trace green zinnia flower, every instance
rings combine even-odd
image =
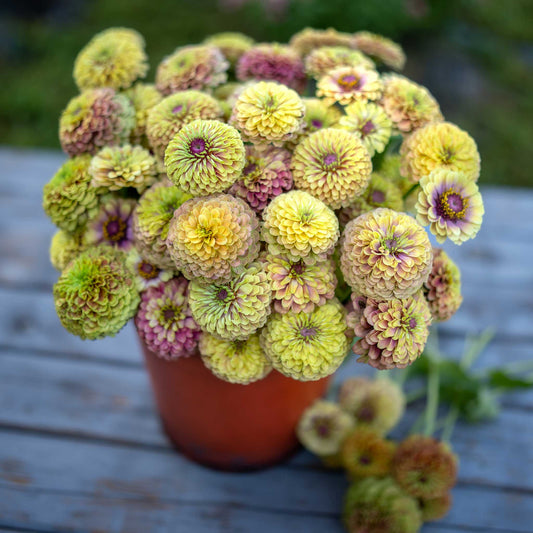
[[[53,290],[56,310],[63,326],[71,333],[83,339],[94,339],[114,335],[134,316],[140,299],[133,274],[126,265],[126,254],[105,245],[89,249],[72,261],[62,273]]]

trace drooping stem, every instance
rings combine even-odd
[[[409,197],[409,195],[413,192],[419,187],[419,183],[415,183],[403,196],[403,198],[404,200]]]
[[[441,436],[441,440],[448,443],[451,441],[451,437],[457,421],[459,414],[459,408],[457,404],[454,404],[450,409],[445,419],[444,424],[443,430]]]

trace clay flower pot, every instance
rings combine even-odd
[[[248,385],[232,384],[217,378],[205,367],[199,355],[167,362],[149,350],[141,341],[143,351],[157,406],[165,432],[179,451],[196,462],[218,469],[237,471],[263,468],[281,461],[297,449],[298,443],[295,433],[295,427],[303,411],[315,400],[324,394],[329,384],[330,377],[317,381],[300,382],[273,371],[264,379]]]

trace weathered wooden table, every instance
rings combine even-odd
[[[41,190],[63,160],[61,153],[2,149],[0,157],[0,531],[155,532],[275,532],[279,531],[342,532],[339,516],[346,481],[341,473],[324,470],[313,456],[302,451],[284,465],[266,471],[243,474],[218,473],[193,464],[175,453],[160,430],[139,348],[130,326],[115,338],[85,343],[63,331],[54,311],[51,287],[57,276],[48,261],[48,244],[54,228],[41,211]],[[461,352],[465,334],[494,326],[498,332],[479,364],[488,365],[530,358],[533,350],[533,191],[486,188],[484,192],[487,213],[479,238],[451,251],[462,270],[465,301],[457,315],[440,329],[443,351],[457,358]],[[459,482],[454,491],[454,509],[442,522],[425,526],[424,531],[533,532],[533,392],[507,397],[502,414],[496,422],[478,426],[458,426],[452,443],[461,457]],[[360,373],[367,368],[351,363],[343,367],[342,375]]]

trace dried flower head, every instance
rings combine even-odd
[[[64,328],[83,339],[95,339],[116,334],[135,313],[139,302],[139,296],[132,273],[126,265],[125,253],[107,246],[99,246],[88,249],[68,264],[53,289],[56,311]]]
[[[412,132],[430,123],[443,121],[443,117],[438,103],[426,88],[400,75],[394,74],[389,74],[382,77],[384,88],[381,104],[397,130],[404,134]]]
[[[367,68],[373,69],[374,65],[373,61],[357,50],[353,50],[347,47],[339,46],[331,46],[327,47],[323,47],[313,50],[305,59],[305,70],[309,76],[315,79],[319,79],[330,71],[336,68],[346,66],[363,66]]]
[[[424,285],[424,293],[429,305],[433,320],[437,322],[441,321],[445,321],[451,318],[459,308],[462,302],[460,272],[457,266],[441,248],[433,248],[433,265],[428,279]]]
[[[463,173],[450,171],[446,169],[436,169],[430,175],[423,177],[420,181],[420,188],[416,205],[417,221],[423,225],[429,225],[430,232],[435,235],[438,242],[442,243],[448,238],[456,244],[461,244],[467,240],[475,237],[480,229],[484,212],[484,207],[482,198],[476,183]]]
[[[315,49],[329,46],[352,47],[352,38],[349,34],[339,32],[332,28],[325,30],[321,30],[310,28],[306,28],[290,37],[289,45],[297,51],[301,56],[305,56]]]
[[[359,355],[358,361],[366,363],[378,369],[403,368],[415,361],[421,354],[425,346],[429,333],[429,326],[431,322],[431,314],[426,301],[421,294],[403,299],[392,299],[388,301],[380,301],[370,298],[352,296],[354,310],[347,321],[354,326],[354,333],[359,339],[354,343],[352,350],[355,355]]]
[[[239,133],[236,129],[229,125],[215,120],[196,120],[183,127],[170,141],[165,152],[165,165],[169,179],[178,187],[184,191],[196,196],[204,196],[226,190],[235,182],[242,172],[245,162],[245,148]]]
[[[237,79],[241,81],[255,80],[260,81],[275,81],[285,85],[301,93],[305,88],[307,80],[304,69],[303,63],[298,53],[288,46],[274,43],[272,44],[259,44],[254,46],[245,52],[240,58],[237,65],[236,70]]]
[[[138,290],[142,291],[150,287],[158,285],[171,279],[176,273],[172,270],[163,270],[145,259],[134,248],[129,251],[127,258],[127,264],[134,274],[137,284]]]
[[[247,339],[253,333],[264,325],[271,311],[270,307],[272,294],[267,274],[259,263],[251,263],[238,274],[234,276],[227,282],[207,282],[195,281],[191,282],[190,304],[193,315],[204,331],[222,339],[231,341]]]
[[[428,277],[432,262],[432,249],[427,233],[411,216],[385,208],[379,208],[362,215],[348,223],[343,234],[341,254],[341,268],[346,282],[354,289],[364,295],[380,299],[404,298],[417,292]]]
[[[238,32],[221,32],[210,36],[204,40],[204,43],[208,45],[214,46],[220,49],[225,58],[229,61],[231,65],[235,65],[241,56],[254,45],[254,40],[246,35]]]
[[[394,442],[385,439],[372,429],[368,427],[361,427],[357,424],[355,428],[349,433],[342,444],[342,459],[343,465],[352,479],[371,477],[381,477],[385,476],[390,472],[391,464],[395,449]]]
[[[183,127],[191,122],[201,119],[206,120],[217,120],[222,118],[223,110],[219,102],[210,95],[194,90],[185,90],[168,96],[150,110],[147,121],[146,131],[149,142],[156,155],[162,158],[170,141]]]
[[[352,430],[354,423],[351,417],[341,409],[336,403],[322,400],[317,400],[309,407],[304,412],[299,422],[296,430],[298,438],[304,447],[311,452],[322,457],[327,457],[335,455],[339,453],[343,442],[348,433]]]
[[[176,266],[188,279],[199,278],[216,281],[228,281],[232,276],[232,269],[248,264],[255,259],[259,250],[258,220],[251,208],[243,201],[230,195],[221,194],[190,199],[177,209],[170,224],[167,240],[167,246]]]
[[[269,143],[279,144],[291,139],[302,129],[305,110],[304,104],[295,91],[277,83],[261,81],[247,86],[240,94],[235,103],[231,120],[233,124],[241,133],[244,139],[258,144]]]
[[[315,307],[323,304],[334,297],[337,280],[335,274],[335,263],[330,259],[310,265],[301,260],[297,261],[292,261],[282,256],[275,256],[268,254],[266,258],[266,269],[272,286],[275,311],[280,313],[295,312],[312,312]]]
[[[332,253],[339,236],[338,221],[333,211],[318,199],[305,191],[293,190],[278,196],[267,206],[263,213],[263,238],[268,244],[269,251],[274,255],[282,255],[293,261],[303,260],[307,263],[323,260]]]
[[[401,46],[393,41],[381,35],[365,31],[361,31],[353,34],[352,47],[353,47],[381,62],[387,66],[396,70],[402,70],[405,64],[406,59],[405,54]]]
[[[382,153],[389,142],[392,130],[392,124],[383,108],[374,103],[360,101],[349,105],[345,109],[346,115],[342,116],[339,121],[339,127],[350,132],[360,138],[367,149],[371,157],[376,153]]]
[[[207,333],[203,333],[200,340],[199,349],[205,366],[211,370],[215,376],[227,382],[245,385],[263,379],[271,370],[271,364],[264,354],[260,345],[258,333],[251,335],[245,340],[232,341],[220,339]]]
[[[166,242],[169,227],[175,211],[187,200],[192,197],[176,187],[167,185],[163,183],[157,183],[144,192],[139,200],[134,212],[133,226],[135,246],[139,251],[143,258],[162,270],[172,270],[176,267],[168,252]]]
[[[295,149],[291,164],[291,168],[295,187],[311,194],[333,209],[348,205],[353,198],[361,193],[367,186],[372,169],[372,164],[368,151],[360,139],[346,131],[332,128],[328,128],[317,131],[303,140]]]
[[[317,96],[323,97],[326,102],[331,105],[337,103],[343,105],[347,105],[357,101],[371,101],[380,99],[382,92],[382,83],[377,72],[374,70],[364,66],[346,66],[333,69],[320,78],[317,84]]]
[[[90,156],[86,154],[67,160],[59,169],[50,181],[43,188],[43,209],[55,225],[68,232],[73,232],[84,227],[88,219],[94,216],[98,210],[100,197],[106,190],[91,186],[91,177],[89,173],[89,167],[91,160]]]
[[[439,122],[429,124],[417,130],[403,142],[400,151],[402,157],[401,164],[401,174],[416,183],[423,177],[428,176],[434,169],[443,169],[463,173],[469,180],[474,181],[478,179],[480,171],[480,157],[475,142],[469,134],[450,122]]]
[[[63,271],[68,264],[85,250],[85,246],[82,240],[82,236],[80,232],[72,233],[62,230],[58,230],[54,235],[51,240],[49,252],[51,264],[60,272]]]
[[[110,196],[102,197],[101,205],[95,216],[88,221],[83,237],[83,241],[86,246],[93,246],[99,244],[106,244],[128,252],[133,246],[133,239],[132,216],[136,205],[136,201],[132,199],[126,199]]]
[[[422,518],[424,522],[441,520],[448,513],[452,505],[452,497],[451,493],[447,493],[439,497],[417,500],[422,514]]]
[[[174,360],[180,357],[187,357],[193,355],[196,351],[201,333],[201,329],[192,317],[189,305],[189,290],[187,280],[180,276],[150,287],[142,292],[140,306],[135,318],[135,324],[141,339],[146,345],[148,349],[160,357],[169,360]]]
[[[321,306],[317,307],[310,313],[303,312],[297,313],[273,314],[267,323],[261,334],[261,341],[264,351],[272,362],[274,369],[287,376],[302,381],[317,380],[332,374],[340,365],[347,354],[348,348],[348,340],[345,334],[346,328],[345,312],[343,307],[336,299],[332,299]]]
[[[364,378],[351,378],[344,381],[339,392],[339,402],[342,408],[351,414],[357,422],[357,427],[368,427],[380,434],[386,434],[394,428],[400,420],[405,410],[406,400],[401,388],[394,382],[386,378],[382,378],[370,381]]]
[[[348,533],[418,533],[422,524],[421,514],[416,501],[401,490],[391,478],[367,478],[356,482],[351,485],[345,497],[343,519]]]
[[[148,116],[152,108],[161,102],[162,96],[153,84],[139,83],[133,85],[130,89],[126,90],[123,94],[128,97],[135,111],[135,126],[131,132],[130,139],[131,143],[147,146],[148,142],[146,136],[146,127]]]
[[[144,48],[144,38],[134,30],[122,28],[111,28],[95,35],[85,47],[79,52],[74,65],[74,79],[80,91],[96,88],[109,87],[116,90],[129,88],[136,79],[144,77],[148,70],[147,57]]]
[[[159,64],[156,74],[156,86],[162,94],[167,95],[188,89],[207,90],[212,89],[221,84],[226,82],[229,65],[219,48],[205,44],[199,45],[183,46],[167,57]]]
[[[454,486],[457,476],[457,461],[454,455],[446,445],[433,438],[420,435],[412,435],[400,443],[396,451],[393,463],[393,474],[396,481],[406,492],[415,497],[423,499],[444,496]]]
[[[115,145],[124,143],[128,138],[135,123],[135,112],[129,99],[124,95],[115,93],[114,89],[106,88],[88,90],[71,99],[61,114],[59,128],[59,135],[62,148],[70,157],[85,153],[93,154],[100,148],[107,145]]]
[[[156,161],[149,151],[139,146],[132,146],[128,144],[119,147],[113,146],[104,147],[92,158],[89,171],[92,177],[91,184],[95,187],[102,187],[112,191],[116,191],[126,187],[132,187],[141,193],[156,181],[158,175]]]
[[[275,147],[271,147],[265,150],[258,150],[254,145],[246,145],[246,160],[241,176],[229,190],[232,194],[245,200],[256,213],[261,214],[264,209],[273,198],[291,189],[293,184],[292,175],[290,171],[290,165],[291,153],[287,150]]]

